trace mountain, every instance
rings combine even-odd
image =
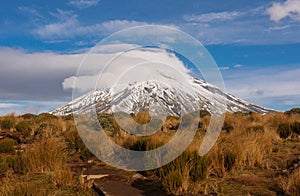
[[[147,81],[131,84],[118,90],[111,88],[93,91],[73,100],[73,101],[50,112],[55,115],[65,115],[72,114],[72,108],[75,113],[86,113],[95,108],[98,113],[108,113],[121,111],[128,113],[136,113],[143,110],[149,111],[151,115],[168,115],[179,116],[183,114],[199,110],[206,110],[211,113],[223,113],[222,106],[226,106],[226,111],[231,112],[255,112],[263,114],[276,111],[255,105],[237,98],[230,94],[223,92],[218,88],[199,79],[190,77],[189,80],[191,91],[183,88],[179,89],[156,81]]]

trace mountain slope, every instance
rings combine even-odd
[[[75,113],[85,113],[90,111],[91,109],[96,108],[96,111],[100,113],[103,112],[108,113],[120,111],[128,113],[136,113],[142,110],[148,110],[151,115],[170,115],[179,116],[183,114],[199,110],[206,110],[212,113],[220,113],[225,111],[221,108],[225,106],[228,112],[256,112],[264,114],[275,111],[252,104],[237,98],[234,96],[223,92],[218,88],[199,79],[195,78],[190,78],[189,81],[191,85],[192,92],[189,92],[185,89],[177,89],[156,81],[146,81],[139,83],[132,84],[120,90],[110,89],[96,90],[78,98],[66,105],[58,108],[51,112],[53,115],[66,115],[72,113],[72,108]]]

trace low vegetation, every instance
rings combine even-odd
[[[167,165],[151,171],[140,172],[148,178],[154,180],[161,185],[165,194],[174,195],[279,195],[300,195],[300,109],[293,109],[284,113],[278,113],[262,115],[255,113],[228,113],[220,135],[214,147],[203,157],[198,155],[198,150],[202,140],[206,134],[211,116],[203,110],[198,120],[198,129],[194,139],[188,148],[178,157]],[[80,180],[81,172],[74,169],[74,165],[86,164],[96,157],[87,149],[77,132],[72,116],[58,117],[44,113],[39,115],[26,114],[21,116],[7,115],[0,118],[0,195],[93,195],[91,187]],[[98,118],[101,126],[113,141],[126,148],[138,151],[151,150],[163,145],[171,139],[178,129],[180,122],[180,118],[168,117],[159,131],[151,136],[140,137],[129,134],[118,124],[113,115],[109,114],[99,114]],[[140,124],[147,124],[151,118],[148,113],[144,112],[136,115],[130,114],[134,121]]]

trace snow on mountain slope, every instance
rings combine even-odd
[[[79,113],[85,113],[96,107],[97,113],[108,113],[121,111],[128,113],[136,113],[142,110],[148,110],[151,115],[170,115],[179,116],[186,113],[201,110],[206,110],[212,113],[219,113],[224,112],[224,106],[227,112],[256,112],[264,114],[265,113],[274,112],[274,110],[269,109],[252,104],[237,98],[234,96],[223,92],[218,88],[199,79],[190,77],[189,81],[193,92],[189,93],[184,89],[176,89],[165,84],[154,81],[145,81],[129,85],[124,88],[117,91],[111,88],[109,89],[96,90],[86,94],[61,107],[58,108],[51,112],[53,115],[65,115],[72,114],[72,112]]]

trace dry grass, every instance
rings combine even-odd
[[[66,147],[64,143],[58,139],[54,138],[50,139],[46,139],[34,144],[25,150],[23,157],[26,163],[27,163],[28,169],[31,172],[47,172],[59,170],[64,169],[67,156]]]
[[[283,193],[287,195],[299,196],[300,194],[300,167],[299,167],[293,171],[288,177],[285,177],[281,176],[278,178],[279,186]]]
[[[39,142],[26,149],[22,157],[27,166],[29,172],[36,173],[48,173],[51,177],[51,181],[57,186],[70,186],[74,184],[73,178],[73,174],[70,169],[66,164],[67,156],[66,146],[63,142],[55,138],[50,139],[46,139]]]
[[[199,128],[194,139],[184,155],[164,168],[161,177],[165,188],[171,194],[211,194],[220,193],[220,186],[218,182],[231,177],[244,175],[248,169],[265,171],[274,168],[278,171],[287,169],[282,157],[286,154],[292,154],[297,148],[297,143],[292,147],[287,145],[291,139],[297,140],[297,135],[286,138],[280,138],[277,129],[281,124],[288,123],[300,122],[300,115],[279,113],[263,115],[255,113],[248,114],[238,113],[233,114],[227,113],[225,119],[226,124],[215,145],[204,158],[206,162],[199,161],[197,153],[210,121],[210,115],[199,117]],[[76,153],[80,156],[89,157],[85,155],[88,151],[80,139],[73,121],[70,117],[57,117],[46,114],[39,115],[25,115],[18,117],[13,115],[0,117],[0,121],[5,125],[0,132],[5,132],[18,137],[15,126],[19,123],[25,121],[29,123],[32,130],[29,139],[23,141],[29,145],[17,155],[12,153],[12,146],[8,151],[2,148],[2,157],[11,156],[22,160],[15,163],[26,164],[26,172],[17,172],[17,167],[6,166],[1,174],[5,177],[1,179],[0,195],[58,195],[69,193],[66,189],[77,186],[70,168],[66,163],[70,153]],[[110,115],[102,115],[111,119],[102,119],[109,132],[111,139],[119,145],[136,150],[147,150],[154,149],[170,141],[178,128],[181,119],[169,116],[159,131],[151,136],[141,137],[126,133]],[[273,178],[286,195],[299,195],[300,173],[299,168],[286,175],[280,174],[278,178]],[[144,124],[150,121],[150,116],[145,111],[131,117],[138,123]],[[260,177],[255,176],[251,179],[256,180]],[[1,141],[5,143],[7,139]],[[278,152],[278,157],[274,156]],[[156,171],[154,175],[160,173]]]

